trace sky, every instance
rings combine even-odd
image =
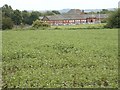
[[[118,3],[120,0],[0,0],[0,7],[1,7],[5,4],[7,4],[11,6],[15,11],[15,9],[24,10],[39,10],[37,11],[42,10],[54,10],[69,9],[105,9],[112,8],[116,8],[118,7]]]

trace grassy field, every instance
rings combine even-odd
[[[65,88],[81,87],[86,88],[114,87],[112,88],[118,87],[117,82],[118,84],[118,59],[117,61],[118,55],[117,57],[118,51],[118,30],[116,29],[91,30],[93,29],[89,30],[37,30],[15,31],[10,31],[12,30],[4,31],[2,32],[3,44],[3,56],[2,54],[3,61],[2,66],[3,64],[3,87],[24,87],[31,88],[29,87],[50,88],[60,88],[58,87]]]

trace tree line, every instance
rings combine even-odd
[[[60,14],[60,12],[55,10],[51,11],[47,11],[43,13],[39,12],[40,11],[35,11],[29,12],[25,10],[21,11],[17,9],[15,10],[12,9],[12,7],[6,4],[4,6],[0,8],[2,11],[2,27],[3,31],[5,29],[12,29],[14,25],[22,25],[20,24],[27,25],[32,25],[33,21],[37,20],[38,19],[39,21],[39,17],[42,16],[47,15],[51,15]]]

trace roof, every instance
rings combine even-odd
[[[72,9],[65,14],[57,15],[48,16],[42,17],[44,18],[42,19],[47,18],[47,20],[73,20],[80,19],[93,18],[106,18],[109,16],[106,14],[82,14],[84,13],[80,11],[82,10],[76,9]]]
[[[49,16],[45,16],[50,20],[74,20],[72,19],[76,20],[74,19],[80,19],[93,18],[107,18],[109,16],[106,14],[81,14],[83,15],[77,14],[60,14],[62,15],[57,15]]]
[[[68,14],[81,14],[81,10],[79,9],[71,9],[71,10],[66,13]]]

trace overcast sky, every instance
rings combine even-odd
[[[26,10],[53,10],[68,9],[66,8],[73,9],[103,9],[112,8],[116,8],[118,7],[118,3],[120,0],[0,0],[0,7],[1,7],[5,4],[11,5],[13,9]]]

